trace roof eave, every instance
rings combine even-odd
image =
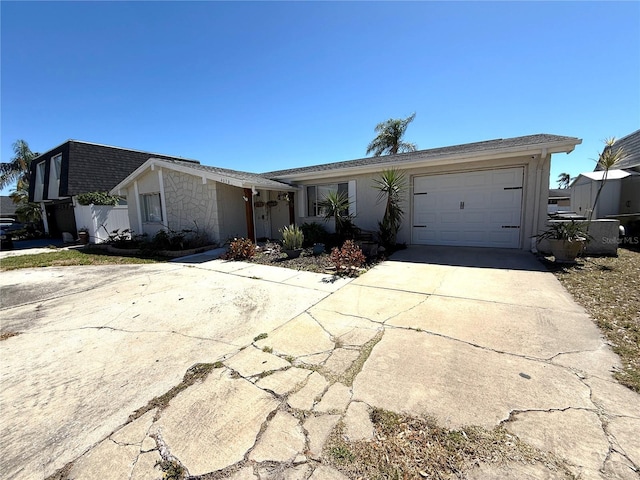
[[[505,158],[527,155],[540,155],[544,152],[548,154],[561,153],[571,153],[582,140],[576,138],[569,141],[564,140],[525,146],[510,147],[506,148],[462,154],[439,155],[434,157],[403,160],[396,160],[368,165],[361,165],[325,170],[321,169],[273,176],[269,178],[283,180],[298,181],[323,177],[337,177],[356,172],[360,174],[375,173],[388,168],[418,168],[428,166],[438,166],[446,164],[453,164]]]
[[[144,172],[149,169],[153,170],[157,167],[170,169],[194,176],[224,184],[240,188],[259,188],[263,190],[281,191],[285,190],[294,192],[295,188],[283,183],[281,185],[271,185],[270,183],[275,181],[264,178],[264,182],[258,181],[250,181],[242,180],[229,176],[211,171],[201,170],[185,165],[181,165],[161,159],[155,158],[150,158],[123,180],[109,192],[113,195],[119,195]]]

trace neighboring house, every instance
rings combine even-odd
[[[5,218],[11,218],[15,221],[17,219],[16,212],[16,206],[10,196],[0,196],[0,217]]]
[[[548,206],[548,213],[554,213],[566,211],[570,211],[571,201],[571,193],[570,189],[549,189]]]
[[[328,191],[342,191],[348,194],[356,225],[362,229],[376,231],[384,213],[384,204],[378,202],[373,180],[385,169],[398,168],[406,174],[406,194],[402,207],[406,213],[397,241],[412,244],[477,246],[528,249],[535,245],[531,237],[546,226],[550,160],[553,153],[570,153],[582,140],[573,137],[539,134],[515,138],[494,140],[387,156],[375,157],[276,171],[258,175],[181,162],[150,159],[111,190],[112,194],[127,195],[131,226],[148,234],[167,227],[175,230],[190,226],[195,219],[215,240],[223,242],[233,236],[278,237],[278,229],[289,223],[324,222],[319,204]]]
[[[616,167],[608,172],[606,181],[594,212],[592,218],[614,218],[619,220],[623,226],[627,226],[632,222],[638,222],[640,218],[640,129],[614,142],[612,149],[622,148],[626,157]],[[587,216],[592,208],[605,172],[596,167],[595,171],[582,173],[571,183],[571,210]]]
[[[91,211],[78,205],[76,198],[79,194],[98,191],[108,191],[151,157],[176,158],[146,152],[74,140],[68,140],[62,144],[40,155],[31,162],[29,201],[40,203],[42,209],[45,231],[53,237],[61,237],[64,231],[76,239],[78,229],[85,227],[93,227],[92,237],[107,234],[99,227],[110,219],[110,230],[129,227],[126,207],[122,207],[124,215],[117,215],[117,208],[105,207]],[[180,159],[186,163],[191,161]]]

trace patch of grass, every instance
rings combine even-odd
[[[186,478],[186,472],[184,468],[178,462],[174,461],[167,460],[157,461],[156,466],[159,466],[163,473],[163,479],[168,480],[181,480]]]
[[[142,416],[147,412],[156,408],[162,410],[167,407],[172,399],[181,392],[197,382],[205,379],[213,369],[223,367],[222,361],[213,363],[202,363],[196,364],[189,368],[185,374],[181,383],[173,387],[161,396],[156,397],[151,400],[144,406],[138,409],[128,418],[130,422]]]
[[[292,355],[288,355],[283,358],[288,362],[292,364],[295,362],[295,357],[292,356]]]
[[[523,442],[500,427],[490,430],[474,427],[465,427],[459,430],[449,430],[438,426],[434,420],[407,416],[375,408],[370,415],[374,428],[374,440],[350,442],[345,440],[341,424],[333,431],[323,453],[324,460],[351,478],[382,479],[413,479],[424,478],[435,479],[466,478],[466,472],[483,463],[496,464],[510,462],[540,463],[557,474],[553,478],[572,477],[564,462],[552,455],[541,451]]]
[[[15,336],[19,335],[22,332],[6,331],[0,333],[0,341],[2,341]]]
[[[60,266],[104,265],[139,264],[143,264],[156,263],[166,261],[165,257],[154,257],[126,256],[111,254],[104,250],[92,249],[82,250],[61,250],[44,253],[29,255],[17,255],[0,259],[0,270],[4,271],[17,269]]]
[[[339,462],[353,462],[356,456],[351,452],[347,446],[343,445],[339,445],[331,448],[330,447],[329,454]]]
[[[556,268],[554,272],[558,279],[580,305],[588,311],[610,343],[614,352],[620,356],[623,367],[621,371],[615,373],[615,378],[622,384],[640,394],[640,252],[619,248],[617,258],[608,257],[596,258],[589,257],[578,259],[578,263],[573,267]]]
[[[254,337],[253,341],[255,342],[260,340],[265,339],[269,336],[268,335],[267,333],[262,333]]]

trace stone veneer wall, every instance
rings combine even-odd
[[[163,176],[168,222],[169,228],[173,230],[194,229],[194,221],[196,221],[200,232],[207,233],[212,241],[218,241],[220,237],[219,233],[220,225],[217,203],[217,183],[212,181],[203,184],[201,178],[180,172],[168,170],[163,170]]]

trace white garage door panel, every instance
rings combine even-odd
[[[518,248],[520,244],[520,230],[523,176],[523,167],[507,169],[414,177],[412,242],[416,244],[450,245],[455,246],[485,246],[511,248]]]

